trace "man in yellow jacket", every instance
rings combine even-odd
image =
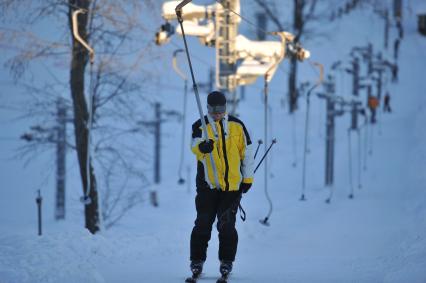
[[[192,143],[191,148],[197,159],[197,175],[196,179],[197,193],[195,200],[197,215],[191,237],[190,250],[191,270],[196,275],[200,274],[205,260],[208,243],[211,237],[212,226],[217,216],[218,220],[217,227],[219,234],[219,251],[220,271],[223,275],[231,272],[237,249],[238,235],[235,226],[237,209],[241,198],[241,193],[246,193],[250,188],[253,182],[253,174],[254,160],[251,140],[247,130],[242,121],[226,113],[226,97],[222,92],[214,91],[209,94],[207,98],[208,115],[204,116],[207,128],[208,140],[204,140],[202,124],[200,119],[192,125]],[[212,160],[215,165],[215,171],[212,165]]]

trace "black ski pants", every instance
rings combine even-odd
[[[192,231],[190,246],[190,260],[206,260],[206,253],[212,230],[212,226],[217,216],[218,219],[217,224],[217,229],[219,233],[219,260],[234,261],[237,250],[238,236],[235,226],[236,220],[236,215],[240,201],[241,195],[239,191],[220,191],[215,189],[211,189],[207,187],[198,187],[195,201],[197,213],[197,217],[195,221],[195,225]]]

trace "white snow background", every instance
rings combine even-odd
[[[269,228],[260,224],[268,210],[263,183],[263,168],[257,173],[254,186],[243,198],[242,203],[247,213],[247,222],[238,221],[239,242],[237,256],[230,282],[357,282],[418,283],[426,281],[426,38],[417,32],[417,13],[424,12],[421,0],[405,2],[403,24],[405,33],[400,48],[398,84],[388,84],[393,111],[390,115],[379,110],[377,125],[370,129],[373,139],[367,144],[372,153],[367,156],[366,170],[362,172],[362,187],[358,188],[355,161],[353,175],[355,198],[349,200],[348,145],[347,129],[350,124],[350,114],[336,119],[336,147],[334,196],[330,204],[324,203],[330,192],[323,184],[324,162],[325,102],[312,95],[306,191],[307,201],[299,201],[302,184],[302,153],[306,105],[304,96],[299,101],[299,109],[293,117],[281,106],[288,63],[283,63],[272,82],[270,100],[272,122],[270,136],[278,139],[269,159],[269,190],[274,206]],[[67,219],[58,223],[53,219],[54,179],[54,149],[24,168],[22,160],[10,160],[19,139],[0,139],[0,283],[91,282],[101,283],[124,282],[182,282],[189,274],[189,239],[195,216],[195,160],[189,149],[189,136],[185,154],[185,166],[191,166],[190,180],[183,186],[177,185],[181,126],[178,122],[168,122],[163,128],[162,157],[162,182],[158,187],[160,207],[154,208],[146,201],[134,209],[109,230],[93,235],[84,229],[83,207],[79,200],[81,196],[81,183],[74,154],[68,154],[67,197]],[[305,47],[312,52],[312,60],[322,62],[327,70],[336,59],[348,62],[350,47],[364,46],[371,40],[376,51],[383,47],[383,22],[369,10],[356,10],[338,22],[331,23],[332,38],[313,41]],[[263,137],[262,83],[260,79],[256,85],[247,87],[246,99],[239,106],[240,117],[248,128],[254,142]],[[1,136],[19,137],[32,122],[11,122],[16,113],[0,108]],[[208,257],[201,282],[215,282],[218,275],[217,232],[214,228],[209,246]],[[183,95],[178,90],[160,89],[157,98],[167,107],[180,110]],[[37,237],[36,190],[41,188],[43,196],[43,236]],[[167,60],[158,69],[162,71],[162,81],[183,87]],[[351,77],[336,76],[338,94],[349,98],[351,94]],[[200,47],[194,39],[189,43],[195,55],[212,63],[213,50]],[[188,102],[187,134],[197,115],[196,105],[191,93]],[[315,80],[317,75],[307,63],[303,63],[299,75],[300,80]],[[1,101],[19,99],[12,86],[2,84]],[[201,62],[194,60],[198,80],[203,81],[207,76]],[[383,52],[386,58],[392,58],[392,39],[388,52]],[[182,38],[175,36],[172,40],[182,46]],[[293,148],[292,133],[294,128],[297,146]],[[390,39],[396,38],[396,30],[392,27]],[[163,47],[171,55],[174,47]],[[205,105],[206,94],[202,93],[202,100]]]

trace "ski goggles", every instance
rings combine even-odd
[[[207,105],[208,112],[214,114],[218,114],[225,113],[226,111],[226,104],[224,105],[218,105],[210,106],[212,105]]]

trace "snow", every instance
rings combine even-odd
[[[300,108],[293,118],[281,105],[281,98],[274,90],[280,88],[280,71],[272,81],[271,89],[272,121],[270,137],[276,137],[278,142],[274,147],[268,164],[270,172],[268,187],[274,206],[269,228],[260,224],[269,208],[264,195],[263,168],[257,173],[255,184],[249,193],[244,195],[242,203],[247,213],[247,222],[238,221],[239,243],[237,256],[230,282],[404,282],[417,283],[426,282],[426,129],[426,82],[424,72],[426,57],[426,38],[417,33],[416,18],[407,16],[404,20],[405,36],[401,44],[399,82],[388,86],[392,96],[391,104],[394,111],[390,114],[379,112],[379,124],[369,130],[374,137],[367,146],[373,151],[367,158],[367,170],[362,172],[361,188],[358,188],[355,165],[353,171],[355,198],[349,200],[348,147],[347,129],[349,125],[349,115],[336,119],[336,149],[334,194],[330,205],[323,202],[329,195],[329,189],[323,186],[324,142],[324,101],[311,97],[311,126],[307,167],[306,202],[299,201],[301,191],[303,134],[305,111],[304,97],[300,101]],[[146,202],[134,209],[115,226],[96,235],[92,235],[84,229],[79,178],[75,161],[70,161],[67,189],[67,219],[61,223],[53,221],[53,178],[52,167],[45,156],[23,169],[21,160],[6,159],[16,142],[2,140],[0,169],[2,184],[0,190],[0,283],[85,282],[101,283],[124,282],[182,282],[189,273],[189,238],[195,216],[194,197],[194,171],[184,187],[177,185],[178,150],[176,140],[180,141],[180,124],[171,123],[164,126],[163,156],[169,157],[162,165],[162,183],[158,188],[159,208],[152,207]],[[329,65],[337,59],[344,59],[353,45],[365,45],[367,40],[372,40],[375,50],[382,45],[382,23],[369,12],[358,10],[339,23],[332,42],[324,42],[308,47],[314,58]],[[240,106],[241,118],[247,125],[254,141],[263,137],[263,107],[261,103],[261,81],[257,86],[247,87],[246,99]],[[217,234],[214,229],[210,243],[202,282],[214,282],[218,275]],[[43,194],[43,236],[37,237],[35,191],[41,187]],[[26,125],[15,124],[11,126],[5,122],[13,114],[2,110],[0,117],[8,135],[19,135]],[[338,78],[338,91],[349,98],[351,80]],[[180,97],[163,92],[158,95],[170,104],[181,104]],[[301,78],[316,75],[306,63],[301,69]],[[186,165],[194,169],[195,160],[187,148]],[[194,109],[187,120],[188,128],[197,115]],[[293,147],[292,135],[293,127],[296,133],[296,154]],[[348,26],[355,30],[350,34],[344,33]],[[196,107],[190,97],[188,107]],[[198,55],[203,56],[204,49],[199,49]],[[174,76],[170,67],[169,76]],[[194,40],[190,46],[198,44]]]

